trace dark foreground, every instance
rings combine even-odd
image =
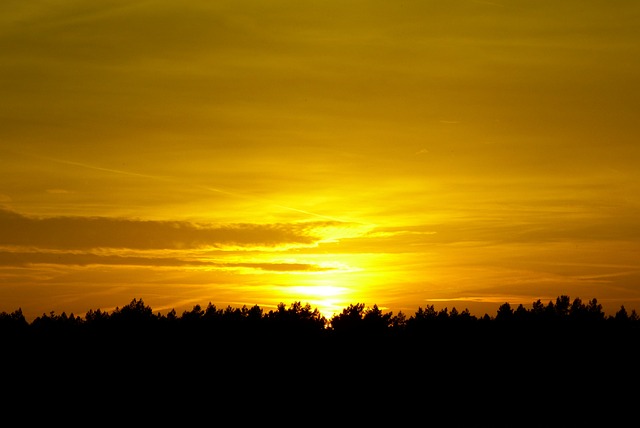
[[[54,425],[234,426],[275,425],[285,426],[502,427],[602,427],[637,426],[640,397],[640,330],[637,316],[606,318],[598,311],[590,311],[598,317],[578,316],[579,311],[545,311],[545,318],[506,310],[501,316],[480,320],[466,316],[445,317],[432,311],[420,312],[403,323],[377,310],[368,312],[353,306],[334,319],[329,329],[317,313],[299,305],[266,315],[259,311],[202,311],[199,307],[179,317],[157,317],[140,301],[135,301],[113,314],[90,313],[85,320],[46,316],[28,326],[13,314],[5,314],[0,329],[4,427],[17,424],[35,426]]]
[[[232,337],[196,337],[185,334],[159,336],[134,334],[55,337],[15,340],[3,348],[3,387],[9,398],[4,400],[5,412],[28,406],[21,414],[23,422],[78,421],[79,415],[86,415],[86,421],[99,420],[107,424],[119,424],[125,421],[148,424],[169,423],[184,426],[189,421],[214,425],[248,425],[274,423],[286,425],[359,425],[485,427],[634,426],[638,405],[638,353],[635,334],[623,334],[603,331],[575,333],[541,332],[535,333],[508,330],[497,332],[450,332],[423,337],[320,336],[311,338],[293,335],[240,335]]]

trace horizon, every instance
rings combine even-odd
[[[527,311],[531,310],[535,302],[515,304],[506,301],[496,307],[493,313],[487,312],[481,313],[477,311],[472,311],[467,307],[463,308],[443,306],[435,304],[428,304],[424,306],[419,306],[409,311],[400,310],[396,312],[389,310],[374,303],[368,304],[361,302],[353,302],[338,310],[335,310],[328,315],[317,307],[305,302],[297,300],[289,303],[282,302],[276,306],[263,307],[257,304],[253,305],[244,304],[240,305],[219,305],[214,302],[210,301],[205,304],[195,304],[190,307],[179,310],[175,308],[165,309],[161,311],[155,309],[141,298],[133,298],[126,304],[118,305],[110,309],[98,308],[90,308],[80,313],[68,312],[46,311],[38,315],[30,315],[23,313],[22,308],[17,308],[12,311],[4,311],[0,310],[0,314],[10,315],[19,311],[29,324],[38,318],[53,316],[77,317],[84,320],[88,312],[94,312],[98,311],[110,315],[134,303],[144,304],[144,308],[149,308],[154,316],[164,316],[173,311],[179,317],[196,309],[198,305],[203,312],[211,305],[218,311],[230,309],[250,309],[258,306],[264,315],[272,311],[276,312],[281,303],[286,309],[290,309],[295,304],[299,304],[303,307],[308,306],[312,311],[316,311],[329,322],[334,317],[346,312],[350,306],[363,305],[363,313],[376,308],[382,313],[397,316],[401,313],[408,319],[415,316],[419,310],[426,310],[430,308],[438,312],[444,311],[449,314],[455,309],[457,313],[468,312],[470,316],[480,319],[486,316],[494,320],[500,307],[506,304],[514,311],[521,306]],[[597,298],[583,299],[578,296],[573,297],[565,295],[560,295],[548,301],[539,300],[545,308],[551,304],[555,306],[560,298],[568,298],[571,305],[578,299],[584,307],[593,301],[599,305],[605,318],[614,317],[619,311],[624,310],[630,316],[639,313],[634,309],[629,310],[623,305],[608,312]]]

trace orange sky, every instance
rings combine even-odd
[[[22,310],[28,320],[49,312],[83,315],[89,309],[110,311],[140,297],[157,312],[188,310],[211,303],[220,308],[258,305],[267,311],[280,303],[307,302],[329,316],[355,302],[409,315],[426,305],[492,315],[502,303],[529,305],[540,298],[545,303],[563,294],[586,301],[595,297],[611,315],[621,307],[640,310],[640,167],[640,3],[634,0],[500,1],[255,1],[24,1],[4,0],[0,13],[0,311]]]

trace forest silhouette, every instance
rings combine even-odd
[[[502,358],[517,355],[520,362],[528,361],[556,363],[558,359],[575,364],[592,358],[600,363],[611,360],[618,364],[633,354],[640,343],[640,318],[634,309],[629,313],[623,305],[615,314],[605,314],[600,303],[594,298],[585,303],[579,298],[562,295],[546,303],[538,299],[528,308],[521,304],[514,308],[508,301],[501,305],[494,316],[477,317],[467,310],[459,311],[454,307],[437,310],[433,305],[419,308],[411,315],[383,311],[375,304],[369,307],[362,303],[352,304],[330,318],[324,317],[319,310],[299,301],[287,305],[280,303],[275,310],[264,311],[259,305],[219,308],[210,302],[206,307],[198,305],[179,314],[174,309],[165,314],[156,313],[141,299],[134,298],[130,303],[109,312],[91,309],[82,317],[71,314],[50,312],[27,322],[20,309],[0,313],[0,332],[3,343],[16,349],[46,352],[86,352],[90,350],[125,350],[129,353],[159,350],[178,359],[210,354],[230,364],[259,350],[267,357],[291,358],[296,355],[312,358],[309,348],[322,356],[334,355],[354,361],[363,357],[380,362],[402,355],[406,363],[418,363],[425,355],[424,349],[429,347],[428,357],[441,364],[451,364],[457,359],[469,360],[469,353],[475,353],[473,360],[493,364]]]
[[[214,406],[221,415],[240,406],[248,412],[244,420],[259,411],[308,417],[312,413],[335,418],[349,411],[355,416],[374,416],[403,425],[428,412],[451,427],[589,426],[582,421],[609,423],[636,406],[637,395],[627,390],[637,386],[640,316],[621,307],[615,314],[606,314],[595,298],[585,302],[562,295],[546,303],[535,301],[530,308],[503,303],[494,316],[475,317],[467,310],[420,307],[412,314],[385,312],[376,305],[352,304],[328,319],[310,305],[296,302],[267,311],[257,306],[217,308],[213,303],[181,312],[156,313],[140,298],[112,311],[90,310],[82,317],[51,312],[27,322],[20,309],[0,313],[0,333],[5,383],[13,388],[13,397],[34,396],[34,384],[40,388],[34,397],[47,403],[76,402],[101,415],[103,402],[111,402],[117,412],[127,405],[137,409],[142,399],[151,400],[163,416],[153,415],[161,422],[170,416],[181,420],[185,408]],[[576,402],[587,412],[566,412],[567,406]],[[550,419],[549,413],[564,410]]]
[[[623,305],[614,315],[604,312],[601,304],[594,298],[585,303],[579,298],[570,299],[566,294],[545,303],[538,299],[528,308],[521,304],[514,308],[508,301],[501,305],[494,316],[485,313],[482,317],[473,316],[468,309],[459,312],[456,307],[437,310],[434,305],[420,306],[410,317],[403,313],[384,312],[377,305],[367,306],[363,303],[352,304],[330,318],[323,316],[319,310],[299,301],[286,305],[280,302],[275,310],[266,311],[258,305],[220,308],[211,302],[205,307],[197,305],[179,315],[174,308],[166,314],[156,313],[141,299],[133,298],[129,304],[109,312],[91,308],[83,317],[72,314],[49,312],[28,323],[20,308],[12,312],[0,311],[0,332],[5,340],[12,339],[42,340],[71,338],[90,340],[95,337],[112,338],[170,337],[175,334],[212,339],[230,339],[248,336],[263,337],[286,337],[304,340],[322,340],[328,338],[365,338],[422,340],[431,335],[436,337],[451,333],[457,334],[498,332],[519,333],[598,332],[634,334],[640,329],[640,317],[634,309],[629,313]]]

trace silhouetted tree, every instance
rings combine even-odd
[[[298,343],[302,341],[316,340],[325,329],[327,321],[325,317],[317,309],[313,309],[309,303],[303,305],[300,301],[295,301],[288,307],[283,303],[278,304],[276,310],[271,310],[263,317],[267,331],[271,337],[277,340],[285,340],[289,343],[294,340]]]
[[[397,315],[391,317],[391,327],[392,327],[394,331],[401,331],[405,329],[407,324],[407,318],[405,314],[401,311],[399,311]]]
[[[415,313],[411,318],[416,322],[427,321],[433,321],[437,318],[438,312],[435,310],[434,305],[429,305],[425,308],[419,307]]]
[[[619,323],[627,323],[629,320],[629,316],[625,307],[623,304],[617,312],[616,312],[614,316],[614,320]]]
[[[519,304],[513,313],[513,320],[516,322],[520,323],[520,324],[529,322],[531,318],[531,313],[525,308],[523,304]]]
[[[499,306],[495,319],[495,320],[499,322],[507,322],[512,320],[514,312],[511,306],[508,302],[506,302]]]
[[[99,309],[96,310],[90,309],[85,313],[85,322],[93,326],[97,326],[106,324],[110,318],[109,314]]]
[[[554,302],[553,301],[549,301],[545,307],[544,310],[544,317],[545,321],[549,322],[553,322],[556,321],[557,313]]]
[[[27,336],[30,326],[23,314],[22,309],[20,308],[10,313],[4,312],[0,312],[0,346],[4,345],[9,346],[8,341],[14,342],[18,339],[22,340]]]
[[[408,334],[416,336],[423,336],[434,333],[436,329],[436,325],[438,324],[438,312],[433,305],[428,305],[424,308],[420,307],[419,306],[415,313],[406,320],[406,330]]]
[[[204,315],[204,311],[200,305],[194,305],[191,311],[183,311],[182,315],[180,319],[185,324],[189,324],[187,323],[194,324],[199,323],[202,319]]]
[[[165,318],[170,321],[173,321],[178,319],[176,310],[172,308],[166,315]]]
[[[39,317],[37,317],[31,322],[32,329],[41,333],[63,333],[71,331],[82,323],[82,319],[73,315],[67,316],[66,311],[58,315],[55,311],[51,311],[48,316],[46,313]]]
[[[108,335],[110,340],[116,341],[113,346],[135,347],[138,349],[164,337],[160,329],[162,325],[159,317],[153,314],[152,308],[146,305],[143,300],[134,298],[128,305],[121,307],[116,307],[109,317],[109,324]]]
[[[392,319],[393,313],[391,312],[385,313],[375,304],[370,308],[365,309],[362,319],[363,321],[363,330],[368,334],[372,334],[377,335],[386,333],[392,325]]]
[[[24,331],[29,325],[23,314],[22,309],[18,307],[18,309],[10,313],[4,312],[0,312],[0,331],[6,332],[7,331]]]
[[[351,333],[358,332],[362,327],[363,314],[365,307],[365,303],[357,303],[355,304],[351,304],[346,308],[344,308],[342,312],[331,317],[330,322],[330,329],[338,333]]]
[[[143,300],[134,298],[128,305],[121,307],[123,308],[116,307],[109,318],[113,321],[124,324],[133,325],[149,324],[158,318],[153,313],[152,308],[144,304]]]
[[[223,319],[224,313],[224,309],[219,309],[213,304],[210,301],[204,311],[202,319],[208,331],[220,328]]]
[[[587,313],[589,314],[589,320],[605,320],[605,316],[601,303],[600,305],[595,297],[588,302],[586,306]]]
[[[531,310],[528,312],[530,313],[532,317],[531,318],[538,321],[542,321],[545,315],[546,311],[545,306],[540,299],[539,299],[534,302],[533,302]]]
[[[569,296],[565,295],[561,295],[556,298],[555,308],[555,312],[558,318],[562,318],[562,319],[566,318],[569,314],[571,304]]]

